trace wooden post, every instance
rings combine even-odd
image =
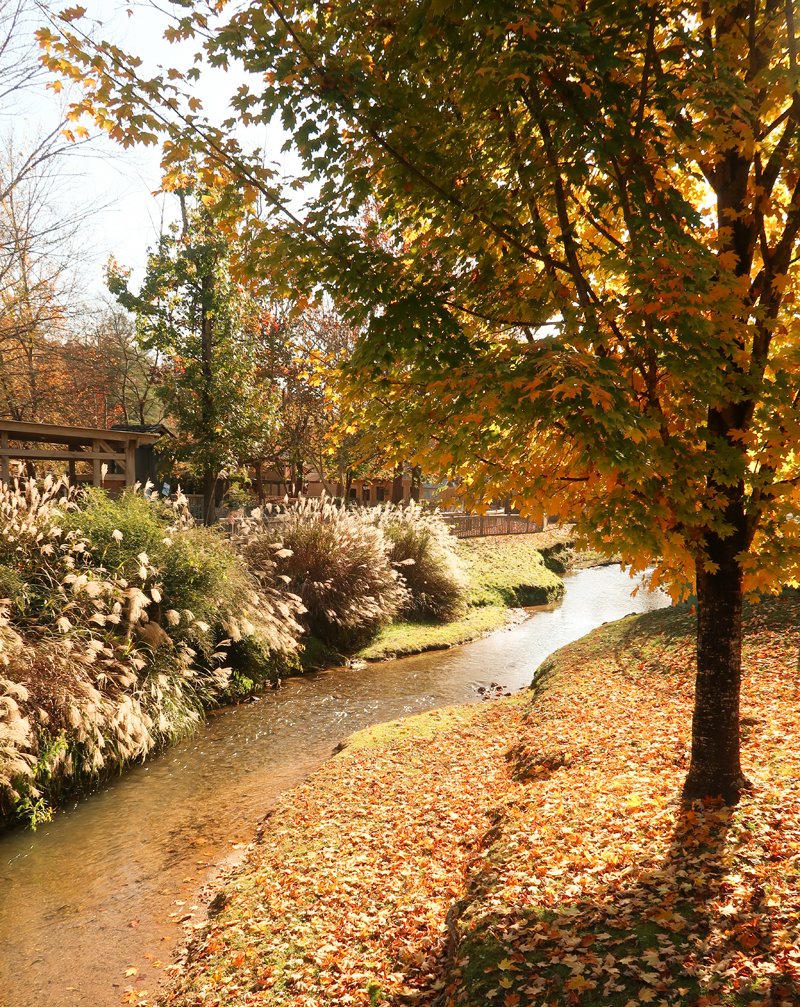
[[[71,486],[75,486],[77,484],[76,469],[76,464],[74,459],[68,459],[68,476],[69,482]]]
[[[133,486],[136,481],[135,464],[136,440],[130,437],[125,444],[125,480],[126,486]]]
[[[101,460],[96,457],[93,461],[92,486],[101,487],[102,483]],[[92,445],[92,449],[93,453],[97,453],[101,451],[101,444],[99,440],[93,438]]]
[[[10,482],[10,468],[8,455],[3,454],[2,461],[0,467],[0,474],[3,482],[8,483]],[[9,440],[8,433],[3,431],[0,437],[0,443],[4,451],[8,449],[9,445]]]

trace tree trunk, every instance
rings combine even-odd
[[[217,475],[214,471],[206,470],[203,474],[203,521],[205,525],[213,525],[216,521],[216,510],[215,495],[217,479]]]
[[[213,385],[213,319],[209,311],[213,279],[210,274],[201,278],[201,326],[203,382],[201,394],[202,428],[209,438],[213,438],[214,416],[214,407],[212,391]],[[217,470],[205,469],[203,473],[203,520],[206,525],[214,524],[216,520],[216,510],[215,495],[217,479]]]
[[[418,503],[420,500],[421,494],[422,474],[420,466],[414,466],[412,469],[412,476],[410,490],[410,499]]]
[[[706,572],[702,559],[697,560],[697,678],[692,730],[691,763],[683,791],[684,800],[721,796],[727,804],[737,804],[740,789],[748,787],[749,783],[743,775],[740,762],[740,705],[742,618],[742,569],[736,558],[741,548],[740,536],[734,534],[725,539],[710,534],[706,541],[708,559],[718,567],[715,573]]]
[[[401,461],[395,468],[393,476],[392,489],[392,495],[391,500],[393,504],[398,505],[402,503],[404,495],[403,488],[403,464]]]
[[[348,488],[346,471],[343,457],[340,454],[338,465],[338,485],[337,492],[339,497],[343,499],[347,497],[347,488]]]

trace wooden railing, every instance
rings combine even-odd
[[[157,443],[160,435],[133,430],[113,430],[17,421],[2,419],[0,423],[0,480],[9,483],[11,476],[11,461],[30,463],[30,476],[36,477],[34,463],[59,463],[66,468],[71,483],[90,481],[94,486],[109,485],[120,489],[122,485],[132,486],[135,482],[136,448]],[[78,474],[75,467],[79,462],[91,466],[91,474]],[[52,470],[52,465],[39,465],[40,470]],[[104,463],[107,471],[104,478],[102,470]]]
[[[450,526],[451,533],[458,538],[468,538],[507,535],[535,533],[543,531],[543,523],[514,515],[497,514],[475,515],[444,513],[441,518]],[[203,494],[186,494],[189,509],[196,520],[202,520],[203,512]],[[233,524],[256,505],[236,509],[230,513],[224,512],[218,515],[218,519]],[[279,526],[283,519],[276,513],[268,523]]]
[[[451,533],[459,538],[486,537],[484,536],[523,534],[543,531],[543,523],[535,521],[515,515],[466,515],[452,514],[443,515],[443,519],[450,525]]]

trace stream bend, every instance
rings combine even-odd
[[[20,830],[0,836],[0,1007],[49,1007],[74,1004],[112,1007],[132,984],[155,995],[173,946],[184,935],[174,918],[204,919],[205,911],[197,895],[216,865],[239,844],[249,842],[255,825],[278,794],[296,784],[324,760],[346,735],[369,725],[440,706],[475,701],[494,682],[510,692],[530,684],[535,669],[548,654],[607,621],[670,604],[664,594],[629,596],[634,583],[616,565],[581,571],[567,577],[563,602],[537,609],[524,623],[467,646],[349,670],[338,669],[287,681],[280,690],[261,695],[250,703],[213,712],[197,734],[143,765],[132,767],[91,795],[67,804],[52,822],[33,833]],[[126,978],[125,969],[136,966],[139,974]]]

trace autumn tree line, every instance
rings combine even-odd
[[[124,265],[112,260],[105,269],[106,297],[88,299],[78,278],[86,271],[86,207],[65,213],[64,192],[75,185],[76,155],[88,138],[64,119],[48,133],[25,138],[7,131],[0,152],[0,416],[14,420],[108,428],[116,424],[163,424],[171,433],[159,445],[164,473],[204,496],[204,519],[213,522],[223,486],[246,477],[248,463],[255,461],[284,477],[290,495],[301,493],[308,468],[319,473],[329,494],[347,494],[353,475],[377,469],[377,442],[352,429],[333,436],[341,410],[330,376],[352,349],[356,333],[329,301],[313,301],[276,289],[278,284],[231,275],[236,240],[220,231],[206,207],[207,184],[189,167],[168,197],[180,210],[177,224],[164,228],[150,251],[145,277],[137,289]],[[33,8],[23,0],[0,3],[0,99],[9,109],[15,96],[40,83],[44,71],[39,62],[33,32]]]

